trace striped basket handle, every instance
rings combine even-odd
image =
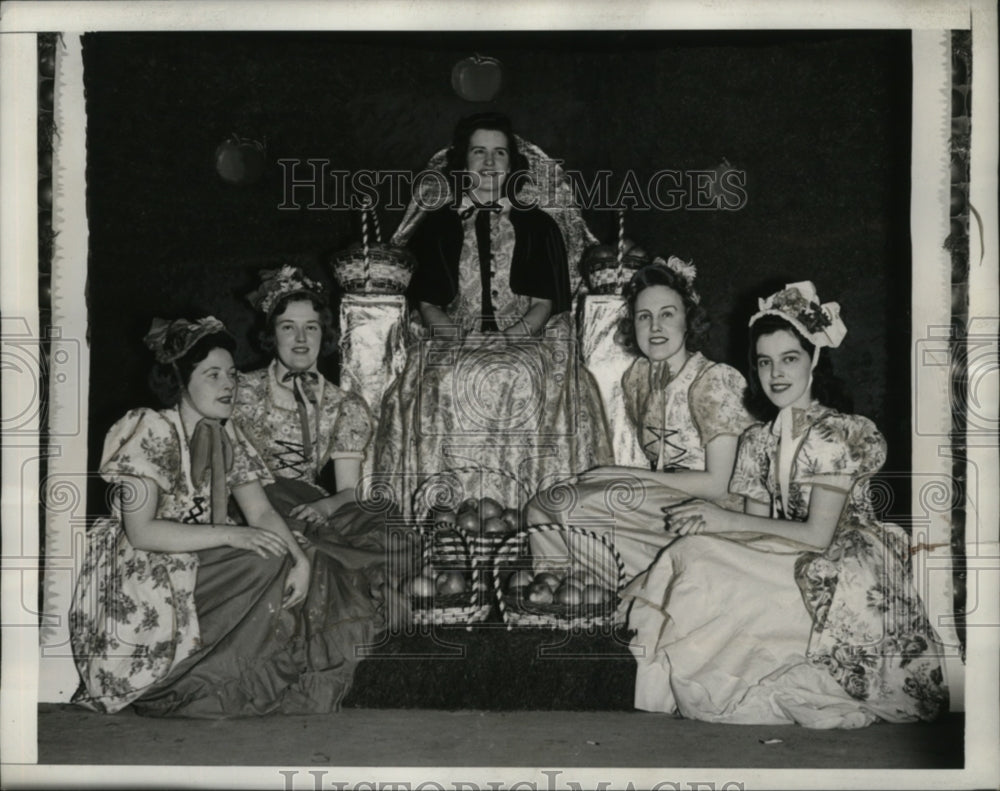
[[[478,583],[480,572],[476,558],[469,548],[468,541],[461,530],[454,530],[461,543],[464,558],[470,570],[470,607],[475,608],[478,604]],[[434,556],[433,549],[433,536],[428,536],[424,543],[422,558],[424,565],[430,564]]]
[[[619,210],[618,215],[617,252],[616,257],[617,264],[616,277],[617,282],[621,288],[624,268],[625,238],[625,224],[624,222],[625,214],[624,210]]]
[[[507,556],[514,555],[520,547],[529,540],[531,535],[544,532],[568,532],[587,536],[601,542],[609,552],[616,563],[618,574],[616,594],[620,593],[626,583],[626,575],[624,563],[619,553],[606,533],[599,534],[591,530],[571,525],[567,526],[557,523],[531,525],[528,529],[508,537],[496,550],[493,561],[493,576],[494,590],[502,620],[507,621],[501,579],[501,563]],[[513,628],[511,624],[507,622],[507,629]]]
[[[370,253],[369,230],[369,216],[374,229],[376,243],[381,243],[381,231],[377,214],[370,199],[366,197],[363,202],[361,210],[362,240],[362,247],[364,267],[364,279],[366,283],[370,283]]]
[[[414,516],[425,513],[433,508],[433,503],[423,501],[428,499],[427,491],[432,489],[441,480],[450,475],[456,476],[460,484],[463,482],[461,476],[472,474],[495,474],[512,482],[518,494],[518,505],[527,501],[527,490],[516,476],[505,470],[497,468],[470,466],[465,466],[443,470],[428,477],[415,491],[412,498],[412,512]]]

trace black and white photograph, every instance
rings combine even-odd
[[[155,787],[519,789],[984,788],[1000,783],[1000,570],[998,452],[997,8],[977,0],[911,3],[508,2],[296,2],[9,2],[0,7],[0,359],[3,371],[3,767],[5,787]]]

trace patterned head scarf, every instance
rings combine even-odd
[[[247,296],[255,308],[263,313],[269,318],[279,301],[291,295],[301,295],[305,297],[315,297],[325,302],[325,290],[322,284],[306,276],[301,268],[285,265],[279,269],[260,271],[261,283],[257,290]]]
[[[183,319],[167,320],[160,318],[154,318],[149,331],[143,339],[146,346],[152,351],[157,362],[164,364],[170,364],[182,357],[199,341],[204,337],[218,333],[230,334],[223,323],[212,315],[193,321]]]

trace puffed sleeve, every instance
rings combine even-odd
[[[260,482],[263,487],[271,483],[275,480],[260,455],[234,420],[228,420],[226,426],[226,430],[232,443],[233,455],[233,464],[227,475],[227,481],[230,487],[236,487],[256,480]]]
[[[349,458],[363,459],[374,432],[374,419],[364,399],[356,394],[344,392],[338,406],[338,411],[334,423],[328,455],[330,460]]]
[[[746,429],[740,439],[734,469],[729,486],[730,493],[748,498],[761,503],[770,504],[772,497],[767,485],[767,480],[770,462],[770,455],[767,442],[768,438],[768,427],[762,424],[755,424]]]
[[[142,477],[153,481],[163,491],[171,491],[181,468],[180,440],[173,426],[168,419],[158,412],[147,407],[130,411],[112,426],[105,439],[99,472],[102,478],[109,483],[117,482],[124,476]]]
[[[707,368],[693,384],[689,392],[689,401],[692,415],[699,430],[702,444],[706,445],[718,436],[725,435],[739,436],[754,422],[744,406],[743,397],[746,386],[745,378],[734,368],[728,365],[717,363]]]
[[[883,436],[867,417],[830,412],[812,426],[797,458],[799,476],[803,483],[828,487],[841,491],[848,491],[858,478],[876,473],[885,463],[887,447]]]

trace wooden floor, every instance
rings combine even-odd
[[[648,767],[689,767],[733,769],[732,781],[740,782],[738,770],[760,768],[871,769],[937,769],[963,767],[964,714],[951,714],[932,724],[897,725],[879,724],[861,730],[816,731],[794,726],[755,726],[715,725],[642,712],[562,712],[558,711],[510,712],[368,709],[347,709],[333,715],[269,717],[221,721],[142,718],[128,711],[114,715],[100,715],[62,704],[40,704],[38,716],[38,762],[46,764],[104,764],[226,766],[415,766]]]

